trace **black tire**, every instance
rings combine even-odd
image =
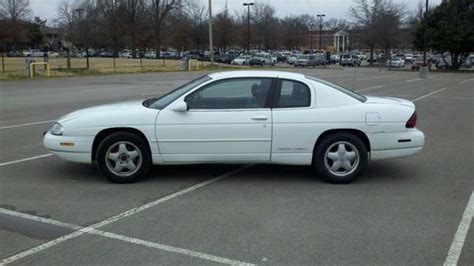
[[[313,156],[313,167],[317,176],[323,180],[331,183],[342,184],[350,183],[357,179],[360,173],[367,167],[368,161],[368,154],[366,146],[361,139],[353,134],[340,132],[342,133],[336,133],[325,137],[319,142],[315,148]],[[333,147],[340,144],[344,144],[346,149],[350,148],[347,152],[354,152],[356,156],[350,164],[355,167],[347,173],[341,173],[339,176],[333,173],[327,168],[331,168],[330,162],[334,165],[335,162],[328,158],[326,158],[326,154],[332,152],[334,153]],[[353,150],[350,149],[357,149]]]
[[[148,143],[140,137],[130,132],[117,132],[111,134],[103,139],[99,145],[96,154],[96,164],[101,174],[107,177],[111,181],[117,183],[130,183],[135,182],[147,175],[151,168],[152,163],[151,152]],[[137,149],[139,155],[132,159],[128,157],[127,161],[134,161],[134,164],[137,168],[129,173],[125,173],[122,175],[118,175],[108,167],[112,168],[115,161],[107,159],[109,150],[114,148],[113,146],[119,145],[125,143],[128,152],[131,146],[132,150]],[[115,153],[120,154],[119,150]]]

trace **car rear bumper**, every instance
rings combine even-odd
[[[52,153],[65,160],[73,162],[84,163],[92,163],[91,153],[93,140],[93,137],[85,136],[79,136],[74,137],[68,136],[59,136],[53,135],[49,132],[46,132],[43,137],[43,145]]]
[[[410,129],[405,132],[385,133],[377,133],[369,134],[369,138],[371,147],[371,160],[376,160],[398,158],[409,156],[419,153],[422,149],[424,145],[425,136],[423,132],[417,129]]]

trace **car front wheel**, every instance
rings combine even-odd
[[[117,132],[106,137],[100,144],[98,148],[96,157],[97,161],[97,166],[100,172],[113,182],[120,183],[129,183],[134,182],[145,176],[149,171],[151,167],[151,153],[148,145],[145,140],[134,134],[127,132]]]
[[[360,138],[350,133],[338,133],[326,137],[318,143],[313,156],[313,166],[317,176],[326,181],[339,184],[349,183],[353,181],[358,177],[359,173],[365,169],[368,163],[368,153],[364,144]]]

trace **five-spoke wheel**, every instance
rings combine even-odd
[[[151,166],[151,153],[147,142],[136,134],[125,132],[117,132],[109,135],[102,140],[97,150],[96,157],[97,166],[101,172],[114,182],[121,183],[128,183],[136,181],[147,174]]]
[[[317,175],[327,181],[334,183],[348,183],[353,181],[357,176],[366,166],[368,162],[368,154],[367,149],[363,141],[357,136],[351,133],[340,132],[326,136],[319,142],[315,148],[313,159],[313,166],[315,169]]]

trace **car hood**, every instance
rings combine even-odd
[[[136,100],[132,101],[121,102],[91,107],[78,110],[63,116],[56,121],[65,126],[86,127],[119,126],[153,124],[157,115],[159,110],[147,108],[148,107],[143,106],[143,100]]]
[[[372,103],[381,104],[400,105],[406,106],[414,108],[415,107],[414,103],[408,100],[399,98],[391,97],[386,97],[370,96],[366,96],[367,100],[365,103],[374,104]]]

